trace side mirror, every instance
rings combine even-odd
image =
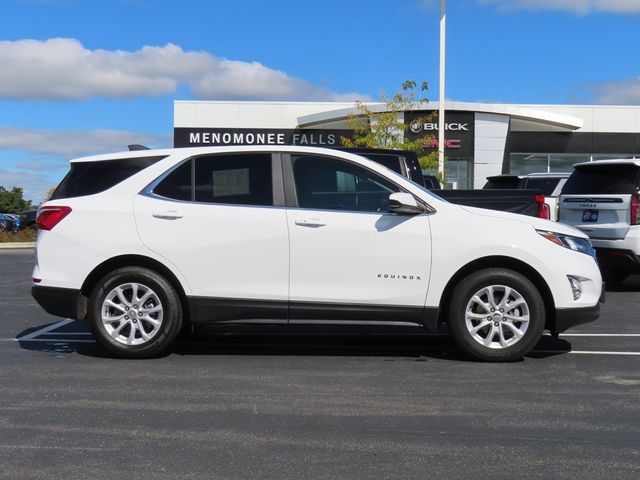
[[[418,204],[415,198],[410,193],[392,193],[389,197],[389,210],[394,213],[406,215],[415,215],[423,213],[427,210],[422,205]]]

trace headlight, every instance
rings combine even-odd
[[[595,258],[596,256],[595,250],[588,239],[566,235],[554,232],[536,230],[540,235],[556,244],[575,251],[589,255]]]

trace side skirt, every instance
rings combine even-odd
[[[427,308],[408,306],[367,305],[336,303],[296,302],[227,298],[201,297],[192,297],[191,301],[194,308],[196,325],[249,323],[270,324],[291,324],[382,325],[411,326],[422,325],[430,332],[437,333],[438,308]]]

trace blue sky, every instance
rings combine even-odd
[[[0,24],[0,186],[22,185],[27,197],[37,202],[66,172],[68,158],[125,149],[128,143],[143,143],[158,147],[172,145],[173,99],[235,100],[330,100],[377,99],[381,89],[393,93],[405,79],[430,82],[429,99],[437,98],[439,0],[214,1],[170,0],[4,0]],[[582,103],[640,104],[640,53],[637,34],[640,23],[640,0],[449,0],[447,7],[447,97],[454,100],[512,103]]]

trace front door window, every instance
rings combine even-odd
[[[359,212],[388,212],[389,194],[400,191],[398,187],[376,174],[357,165],[336,159],[321,156],[293,155],[292,160],[298,200],[298,205],[303,208]]]

